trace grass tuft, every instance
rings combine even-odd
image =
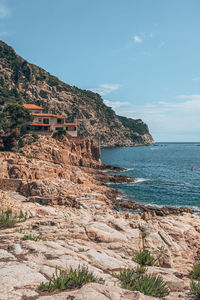
[[[71,267],[69,271],[59,270],[56,267],[56,270],[49,282],[47,283],[42,282],[38,288],[42,291],[49,291],[49,292],[57,290],[62,290],[69,289],[80,288],[85,284],[89,282],[94,282],[102,284],[104,284],[104,279],[95,277],[93,273],[88,271],[89,270],[85,267],[80,267],[77,269],[72,269]]]
[[[196,281],[196,282],[192,279],[190,284],[192,293],[196,296],[197,299],[200,299],[200,281]]]
[[[11,209],[7,209],[6,211],[1,211],[0,216],[0,228],[7,228],[14,227],[17,223],[22,222],[26,220],[26,215],[24,215],[21,211],[19,217],[17,214],[13,214]]]
[[[24,235],[21,239],[22,240],[28,240],[37,241],[41,240],[45,241],[47,240],[40,235],[37,235],[28,234]]]
[[[152,296],[161,298],[167,296],[169,293],[169,289],[167,286],[166,282],[164,282],[162,277],[159,275],[155,275],[153,274],[149,275],[145,274],[147,270],[146,268],[142,267],[138,267],[134,269],[129,269],[121,270],[119,274],[120,275],[115,275],[121,282],[121,287],[132,291],[138,291],[146,295],[150,295]]]
[[[134,261],[143,266],[148,265],[148,266],[152,266],[154,265],[156,261],[152,255],[151,255],[150,251],[145,248],[143,248],[143,249],[136,253],[133,258]]]
[[[190,270],[190,275],[191,279],[200,280],[200,263],[195,263],[197,264],[194,264],[191,271]]]

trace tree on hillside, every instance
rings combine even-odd
[[[33,120],[33,116],[29,113],[30,112],[21,105],[16,103],[11,103],[6,105],[5,111],[7,112],[11,119],[11,128],[21,128],[21,126],[27,122],[31,122]]]

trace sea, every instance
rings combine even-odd
[[[116,188],[123,193],[122,198],[132,200],[144,205],[165,206],[174,206],[179,207],[181,206],[193,208],[196,214],[200,215],[200,142],[198,143],[156,143],[155,145],[135,147],[126,147],[106,148],[101,150],[101,158],[103,163],[123,168],[127,170],[117,173],[131,176],[135,178],[135,182],[131,183],[116,184],[112,184],[109,186]]]

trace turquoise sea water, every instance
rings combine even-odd
[[[124,193],[126,199],[133,199],[133,200],[143,204],[149,204],[161,206],[165,205],[193,207],[196,212],[200,212],[200,143],[157,143],[155,146],[131,147],[107,148],[102,150],[101,158],[104,163],[128,169],[121,174],[132,176],[136,178],[135,183],[116,184],[111,186],[118,189]],[[194,167],[194,171],[190,170]]]

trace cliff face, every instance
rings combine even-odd
[[[0,41],[0,108],[6,104],[6,102],[33,103],[43,106],[45,110],[54,113],[64,114],[68,118],[69,122],[76,119],[80,124],[80,135],[95,137],[100,137],[102,146],[121,146],[144,145],[150,144],[154,142],[152,137],[149,132],[147,125],[140,120],[133,120],[117,116],[113,110],[104,104],[100,95],[87,90],[82,90],[76,87],[73,87],[61,81],[44,70],[39,67],[29,63],[15,53],[13,49],[6,44]],[[4,127],[3,115],[1,115],[0,128]]]
[[[97,141],[87,138],[70,138],[63,136],[56,139],[49,137],[41,136],[36,142],[30,143],[31,136],[27,136],[27,145],[22,148],[20,153],[6,152],[0,152],[0,189],[17,191],[28,197],[30,201],[35,201],[41,203],[50,205],[55,204],[70,206],[79,207],[78,199],[86,195],[95,193],[98,199],[98,195],[103,201],[107,198],[101,195],[110,189],[106,187],[100,187],[91,172],[99,172],[91,168],[100,169],[103,165],[100,159],[99,147]]]

